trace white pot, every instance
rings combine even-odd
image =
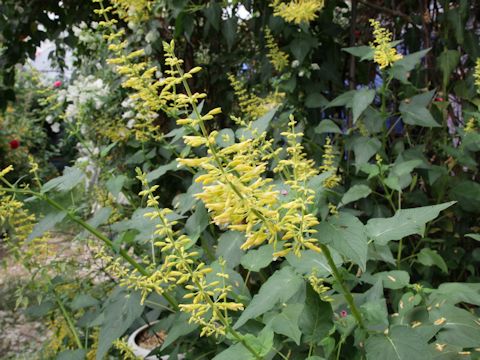
[[[147,349],[139,346],[136,341],[136,337],[143,331],[159,321],[154,321],[139,328],[132,333],[129,337],[127,342],[129,347],[133,352],[137,356],[143,359],[148,360],[169,360],[169,355],[164,355],[160,357],[156,355],[147,356],[152,350]],[[179,360],[185,359],[185,354],[179,354],[178,357]]]

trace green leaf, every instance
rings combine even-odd
[[[298,324],[300,316],[302,313],[304,306],[303,304],[287,304],[287,306],[283,309],[281,313],[275,315],[271,318],[266,321],[266,325],[271,327],[275,333],[279,334],[284,335],[290,338],[298,345],[300,345],[300,340],[302,333],[299,328]]]
[[[366,197],[371,194],[372,191],[369,186],[365,185],[355,185],[348,189],[348,190],[342,197],[339,207],[344,206],[349,203],[353,202]]]
[[[375,97],[376,92],[372,89],[363,88],[354,92],[352,103],[353,123],[355,123],[366,108],[371,104]]]
[[[317,276],[328,276],[332,274],[332,271],[324,255],[315,251],[311,250],[307,250],[302,252],[300,257],[292,253],[287,254],[286,259],[290,265],[294,267],[297,272],[301,274],[309,274],[315,269]],[[337,266],[342,264],[343,262],[340,255],[336,251],[332,250],[331,251],[334,262]]]
[[[305,305],[303,312],[299,320],[299,327],[304,335],[304,342],[316,344],[320,343],[329,333],[333,325],[332,319],[333,317],[333,312],[330,303],[322,301],[316,292],[309,286],[307,286]]]
[[[448,273],[448,268],[443,258],[439,255],[437,251],[427,248],[423,248],[417,255],[417,262],[418,262],[425,266],[432,266],[434,265],[441,269],[444,273]]]
[[[87,221],[88,224],[93,227],[96,228],[103,224],[107,222],[112,212],[112,208],[108,207],[98,209],[95,213],[94,216]]]
[[[442,319],[446,320],[440,324],[441,328],[437,335],[437,341],[440,342],[462,347],[480,347],[480,326],[478,323],[477,317],[468,311],[448,304],[444,304],[437,307],[432,307],[432,311],[430,313],[430,320],[433,322]]]
[[[242,256],[246,253],[240,247],[245,241],[245,236],[243,233],[235,231],[229,231],[224,233],[219,237],[218,241],[218,245],[216,251],[216,258],[222,257],[226,262],[230,268],[233,268],[240,264]]]
[[[257,120],[253,121],[250,128],[241,128],[236,131],[236,135],[238,139],[244,138],[251,139],[261,134],[267,130],[270,123],[278,109],[278,107],[275,107],[268,112]]]
[[[163,350],[171,344],[176,340],[181,337],[189,334],[195,330],[199,326],[189,322],[189,318],[190,318],[188,314],[179,312],[175,314],[175,319],[172,327],[168,331],[167,336],[161,348]]]
[[[272,348],[273,344],[274,334],[271,328],[267,326],[256,336],[249,334],[244,335],[244,339],[250,347],[254,349],[256,353],[262,357],[265,357],[269,353]]]
[[[430,298],[431,303],[443,303],[445,302],[454,305],[460,303],[466,303],[475,305],[480,306],[480,283],[444,283],[440,285],[438,289],[432,291]]]
[[[380,140],[376,138],[362,137],[358,137],[353,140],[353,149],[355,156],[355,166],[358,168],[369,161],[371,157],[375,155],[379,151],[382,146]]]
[[[336,123],[329,119],[325,119],[321,120],[318,126],[314,129],[315,133],[319,134],[326,133],[337,133],[342,134],[342,131]]]
[[[444,204],[415,208],[398,210],[393,217],[385,218],[370,219],[367,223],[366,227],[368,236],[380,245],[386,245],[389,241],[398,240],[410,235],[417,234],[423,236],[426,223],[436,218],[441,211],[453,205],[456,202],[449,202]]]
[[[440,126],[434,119],[430,112],[426,107],[431,100],[434,94],[433,89],[432,91],[412,97],[411,99],[405,100],[401,102],[399,109],[401,113],[403,121],[407,124],[428,127],[438,127]]]
[[[463,180],[455,184],[451,189],[449,193],[451,199],[459,201],[459,206],[464,210],[469,212],[476,213],[480,207],[480,184],[476,182],[469,180]]]
[[[238,343],[231,346],[227,349],[223,351],[219,354],[215,356],[212,360],[256,360],[253,355],[253,354],[250,353],[248,349],[244,347],[242,343]]]
[[[438,66],[442,72],[443,76],[443,84],[445,88],[448,85],[450,74],[454,71],[458,64],[460,59],[460,53],[456,50],[444,50],[437,59]]]
[[[322,94],[318,93],[310,93],[305,100],[305,106],[308,108],[320,108],[326,106],[328,103],[328,101]]]
[[[86,357],[86,351],[83,349],[79,349],[75,350],[69,350],[63,351],[58,354],[56,358],[56,360],[84,360]]]
[[[97,305],[99,302],[98,300],[94,298],[89,294],[78,294],[74,299],[71,304],[71,309],[75,311],[80,309]]]
[[[303,278],[296,273],[291,266],[286,266],[272,274],[263,285],[243,312],[234,326],[235,329],[239,328],[249,320],[261,315],[270,310],[278,303],[287,301],[300,290],[301,287],[304,283]]]
[[[120,175],[118,176],[112,177],[106,182],[106,186],[109,192],[116,198],[120,193],[127,178],[125,175]]]
[[[99,334],[99,340],[96,355],[96,360],[102,360],[112,345],[113,341],[117,339],[123,335],[133,323],[143,312],[143,307],[140,303],[141,298],[140,294],[136,292],[128,293],[121,289],[117,288],[108,299],[105,304],[103,312],[104,319]]]
[[[352,106],[353,98],[356,92],[355,90],[351,90],[342,94],[334,99],[328,103],[325,109],[332,107],[334,107],[345,106],[350,108]]]
[[[352,215],[345,213],[341,213],[337,216],[331,217],[326,221],[321,222],[320,224],[316,226],[317,232],[314,236],[321,242],[330,246],[344,256],[360,266],[364,271],[366,266],[368,245],[365,227],[359,219]]]
[[[42,220],[35,225],[32,231],[28,237],[27,241],[30,241],[36,238],[40,237],[46,232],[52,229],[59,223],[65,219],[67,212],[65,211],[61,211],[59,212],[55,212],[47,214]]]
[[[222,22],[222,33],[226,41],[228,49],[228,51],[230,51],[235,43],[237,36],[238,17],[234,16]]]
[[[56,190],[62,192],[68,191],[74,188],[84,180],[85,176],[83,172],[79,169],[75,167],[66,167],[62,176],[53,179],[44,184],[41,189],[41,192],[44,193],[48,192],[52,190]]]
[[[102,158],[106,157],[109,153],[117,144],[117,142],[114,142],[103,148],[100,153],[101,158]]]
[[[257,249],[247,251],[241,259],[241,265],[246,269],[252,271],[257,272],[261,269],[266,267],[273,261],[273,257],[274,249],[272,244],[262,246]]]
[[[401,326],[392,326],[387,335],[375,335],[371,336],[367,339],[365,344],[367,360],[376,360],[380,359],[397,360],[426,360],[430,358],[429,353],[428,344],[419,337],[411,327]]]
[[[152,171],[148,173],[147,173],[146,177],[148,182],[151,182],[159,178],[169,171],[173,171],[177,169],[178,165],[177,161],[175,160],[170,163],[165,165],[163,165]]]
[[[473,239],[477,241],[480,241],[480,234],[475,234],[471,233],[469,234],[465,234],[465,236]]]
[[[430,47],[429,49],[422,50],[405,56],[400,60],[394,63],[391,70],[394,78],[398,79],[404,83],[408,83],[409,72],[413,70],[420,62],[420,60],[430,51]]]
[[[216,141],[218,145],[222,148],[224,148],[232,145],[235,141],[235,134],[232,129],[228,128],[219,131],[217,138],[216,136]]]
[[[361,58],[361,61],[368,59],[368,60],[372,60],[373,58],[374,50],[372,47],[368,46],[358,46],[354,47],[342,48],[342,51],[344,51],[354,56]]]
[[[409,284],[410,280],[410,276],[407,271],[396,270],[391,271],[387,271],[374,274],[373,277],[375,280],[374,282],[381,280],[384,288],[393,289],[400,289],[405,287]]]
[[[209,223],[209,217],[206,209],[203,203],[199,202],[193,215],[188,218],[185,224],[185,232],[189,235],[190,239],[194,242],[199,238],[201,234],[208,225]]]

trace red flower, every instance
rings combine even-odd
[[[17,149],[20,145],[20,144],[19,140],[15,139],[9,142],[10,147],[12,150]]]
[[[342,310],[341,312],[340,310],[340,316],[343,318],[345,318],[348,314],[346,310]]]
[[[60,80],[56,80],[58,81],[55,81],[53,85],[55,87],[53,88],[57,88],[61,86],[62,86],[62,82]]]

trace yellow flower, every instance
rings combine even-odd
[[[386,29],[381,27],[380,22],[370,18],[370,23],[373,28],[374,42],[370,45],[374,50],[374,62],[379,65],[380,69],[384,69],[404,57],[402,55],[397,53],[396,49],[392,47],[391,43],[392,39],[392,33]]]
[[[309,22],[313,20],[317,17],[317,12],[324,8],[325,2],[324,0],[291,0],[287,5],[279,0],[274,0],[271,6],[274,10],[274,15],[282,17],[286,22],[292,22],[296,24],[299,24],[303,22]]]
[[[270,62],[276,71],[280,72],[289,65],[288,54],[284,53],[286,52],[281,51],[278,45],[275,41],[272,34],[270,29],[267,27],[265,30],[265,38],[267,43],[266,45],[269,50],[267,57],[269,58]]]
[[[323,186],[330,189],[335,187],[340,184],[341,178],[337,173],[338,169],[335,163],[335,152],[333,147],[331,144],[331,139],[327,136],[326,141],[324,148],[324,154],[322,155],[323,163],[320,167],[321,172],[331,172],[331,175],[326,179],[324,181]]]
[[[480,59],[479,57],[476,61],[476,65],[474,71],[475,86],[477,87],[477,92],[480,92]]]
[[[471,133],[475,131],[476,127],[476,123],[475,118],[471,117],[465,125],[464,129],[465,133]]]

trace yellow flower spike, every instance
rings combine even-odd
[[[265,30],[266,45],[269,51],[267,55],[272,65],[276,71],[280,72],[286,68],[289,64],[288,54],[280,50],[279,46],[275,41],[272,34],[270,29],[267,27]]]
[[[473,117],[469,119],[465,125],[464,129],[465,133],[471,133],[475,131],[476,129],[476,121]]]
[[[381,70],[391,65],[404,57],[402,55],[397,53],[396,49],[391,46],[392,37],[393,37],[392,33],[386,29],[381,27],[380,22],[373,19],[368,20],[374,29],[373,31],[374,39],[373,43],[370,45],[374,51],[374,62],[378,64]]]
[[[5,177],[5,175],[6,175],[14,170],[13,166],[11,165],[8,166],[2,170],[0,172],[0,177]]]
[[[477,88],[477,92],[479,92],[480,94],[480,59],[479,57],[476,61],[476,64],[474,70],[474,74],[473,74],[475,82],[474,83]]]
[[[291,22],[296,24],[300,24],[303,22],[309,22],[313,20],[317,17],[317,12],[323,9],[325,2],[324,0],[292,0],[287,3],[285,3],[280,0],[274,0],[270,6],[274,8],[274,15],[281,17],[287,22]]]
[[[331,143],[331,139],[327,136],[326,141],[324,148],[324,154],[322,155],[323,163],[320,167],[321,172],[331,172],[331,175],[325,180],[323,184],[326,188],[330,189],[335,187],[339,185],[341,181],[341,177],[337,175],[338,169],[334,162],[335,156],[335,151]]]

